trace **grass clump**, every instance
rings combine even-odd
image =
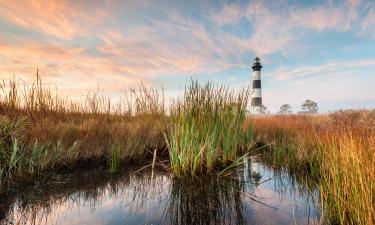
[[[168,137],[170,161],[172,170],[176,176],[193,175],[204,172],[211,173],[215,166],[223,166],[237,159],[240,149],[245,147],[247,139],[247,132],[244,132],[243,125],[245,119],[246,107],[249,93],[246,89],[236,95],[224,87],[214,87],[211,83],[201,86],[196,82],[192,81],[185,91],[185,94],[182,101],[177,102],[172,108],[171,113],[171,124],[170,133]],[[251,137],[250,129],[248,133]]]

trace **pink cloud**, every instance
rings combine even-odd
[[[314,29],[320,32],[327,29],[347,30],[350,28],[347,26],[342,26],[342,23],[346,17],[343,12],[339,9],[328,9],[324,6],[319,8],[304,10],[296,10],[291,16],[291,23],[295,23],[299,27],[307,29]]]
[[[206,72],[208,73],[218,71],[233,66],[229,59],[227,54],[231,50],[221,43],[222,36],[218,37],[211,33],[207,32],[203,25],[197,22],[172,13],[167,20],[153,21],[151,26],[140,26],[129,28],[124,34],[115,29],[100,36],[104,43],[96,48],[110,57],[124,58],[124,64],[133,69],[134,73],[141,73],[147,76],[151,76],[155,74],[167,74],[176,73],[188,75],[195,73]]]
[[[343,6],[338,7],[334,2],[328,1],[323,5],[306,9],[294,9],[290,16],[291,20],[291,23],[295,24],[295,26],[307,29],[312,29],[316,30],[320,32],[329,29],[341,31],[346,31],[350,30],[353,26],[353,24],[358,17],[358,11],[361,4],[361,0],[348,0],[344,2]]]
[[[236,65],[228,58],[228,54],[236,55],[236,50],[224,43],[221,37],[207,32],[203,25],[193,20],[185,18],[173,12],[167,20],[154,20],[151,25],[145,25],[129,27],[125,32],[114,27],[106,27],[96,36],[101,41],[93,47],[75,47],[60,41],[41,41],[31,40],[20,37],[12,39],[0,36],[0,77],[9,79],[13,74],[28,82],[32,82],[37,66],[40,70],[42,75],[51,83],[58,83],[60,88],[73,90],[78,93],[83,93],[88,90],[95,89],[99,85],[101,90],[116,91],[145,79],[151,82],[153,77],[158,74],[179,74],[190,75],[196,73],[209,73],[221,71]]]
[[[221,26],[222,25],[229,25],[227,24],[233,25],[237,24],[240,20],[243,15],[243,10],[241,10],[240,6],[239,6],[235,4],[225,4],[221,10],[222,11],[216,12],[211,12],[210,18],[217,24]]]
[[[86,49],[77,47],[65,47],[25,40],[24,39],[23,43],[0,45],[0,77],[3,79],[11,79],[14,75],[27,83],[34,82],[36,69],[38,67],[42,77],[47,83],[56,84],[63,90],[68,90],[83,94],[89,90],[95,90],[99,84],[101,90],[106,91],[118,91],[133,84],[139,83],[142,78],[130,75],[130,69],[110,59],[103,57],[96,57],[86,53]]]
[[[374,38],[375,40],[375,7],[373,8],[371,8],[369,13],[368,14],[363,20],[361,24],[361,34],[370,33],[373,39]]]
[[[0,14],[0,18],[17,25],[30,30],[36,30],[57,38],[70,39],[76,36],[85,34],[92,27],[96,25],[106,17],[108,17],[107,11],[92,7],[92,8],[80,6],[72,1],[64,0],[59,1],[45,0],[13,1],[1,0]]]

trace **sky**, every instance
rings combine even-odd
[[[236,91],[251,84],[251,66],[254,56],[260,56],[262,65],[263,104],[275,113],[283,103],[291,104],[294,112],[298,112],[303,101],[309,99],[317,102],[321,112],[350,108],[375,108],[375,0],[288,0],[220,1],[190,0],[183,1],[167,0],[139,1],[117,0],[22,0],[16,1],[0,0],[0,78],[4,80],[14,78],[28,85],[35,80],[35,74],[37,67],[44,83],[58,86],[60,92],[76,97],[98,89],[105,95],[114,96],[125,88],[138,86],[141,82],[150,87],[159,88],[164,87],[166,97],[175,96],[182,93],[185,86],[191,78],[204,82],[209,81],[226,85]]]

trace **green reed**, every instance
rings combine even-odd
[[[247,135],[251,136],[251,132],[244,132],[243,126],[246,112],[246,108],[249,92],[248,90],[242,90],[240,93],[236,94],[223,86],[215,87],[212,83],[208,83],[202,86],[196,81],[192,81],[190,85],[185,89],[185,93],[182,101],[178,101],[172,108],[171,113],[171,126],[168,138],[170,160],[173,173],[177,176],[192,175],[205,172],[210,173],[217,166],[224,166],[237,159],[240,149],[245,147],[248,139]]]

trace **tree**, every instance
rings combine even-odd
[[[309,100],[305,100],[305,101],[302,105],[301,107],[304,112],[309,113],[317,113],[318,111],[318,107],[316,102]]]
[[[292,113],[292,107],[288,104],[283,104],[280,108],[280,109],[278,113],[280,114],[287,115]]]

